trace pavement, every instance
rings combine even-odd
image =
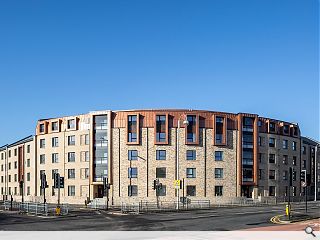
[[[68,216],[56,217],[52,216],[47,217],[31,216],[16,213],[0,212],[0,230],[7,231],[28,231],[32,230],[37,231],[100,231],[121,231],[125,230],[130,231],[223,231],[242,230],[246,229],[251,231],[264,228],[277,229],[279,226],[269,220],[275,216],[284,214],[285,209],[283,203],[275,206],[245,207],[225,207],[215,208],[208,210],[196,210],[181,212],[171,212],[153,213],[134,215],[126,214],[126,215],[113,211],[99,211],[87,209],[73,209]],[[319,207],[319,203],[310,204],[308,211],[309,213],[320,218]],[[298,213],[304,211],[304,207],[296,204],[292,209]],[[306,224],[302,224],[299,229],[300,230]],[[293,227],[287,227],[288,230]]]

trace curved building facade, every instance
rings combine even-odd
[[[226,202],[237,197],[259,198],[264,197],[284,197],[289,195],[299,197],[302,193],[300,174],[303,169],[312,174],[319,161],[315,163],[315,141],[309,141],[308,150],[304,158],[305,149],[298,124],[262,117],[255,114],[243,113],[230,113],[200,110],[170,109],[152,110],[98,111],[82,115],[38,120],[35,137],[33,141],[34,151],[32,176],[34,192],[30,192],[30,198],[41,199],[40,184],[40,174],[46,174],[49,187],[46,191],[46,197],[49,202],[56,202],[57,192],[53,185],[53,174],[59,172],[65,179],[65,187],[61,193],[62,201],[70,203],[83,203],[87,199],[103,198],[108,194],[110,205],[118,205],[122,203],[135,203],[143,201],[175,201],[181,198],[188,198],[192,200],[209,200],[213,203]],[[311,179],[313,186],[313,193],[320,195],[320,189],[314,187],[314,182],[319,182],[319,178]],[[108,192],[104,187],[105,183],[109,186]],[[290,174],[293,180],[290,187]],[[4,193],[10,193],[7,188]],[[29,170],[24,169],[26,175]]]

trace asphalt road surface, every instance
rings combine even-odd
[[[220,231],[241,230],[266,227],[276,225],[270,222],[270,218],[280,214],[284,214],[284,205],[279,206],[249,207],[225,208],[216,208],[209,210],[197,210],[182,212],[169,212],[134,215],[111,214],[110,212],[90,210],[80,210],[71,212],[70,215],[62,217],[50,217],[30,216],[22,214],[4,212],[0,212],[0,230],[5,231],[68,231],[72,230],[77,231],[120,231],[124,230],[129,231]],[[320,217],[319,203],[309,207],[309,212]],[[293,208],[297,212],[304,213],[304,205]]]

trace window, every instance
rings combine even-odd
[[[303,160],[302,168],[304,168],[305,170],[306,166],[306,160]]]
[[[138,151],[136,150],[129,150],[128,153],[128,160],[138,160]]]
[[[9,157],[8,155],[9,159],[11,156],[11,150],[10,149],[8,153]]]
[[[130,168],[132,167],[128,168],[128,178],[137,178],[138,176],[138,170],[135,166],[135,168]]]
[[[52,147],[58,147],[58,137],[53,137],[52,140]]]
[[[75,119],[71,119],[67,121],[67,129],[75,129]]]
[[[284,125],[283,128],[283,133],[287,135],[289,134],[289,125]]]
[[[215,138],[215,144],[221,144],[225,143],[224,134],[225,129],[223,128],[225,128],[224,121],[225,121],[224,117],[215,117],[215,135],[214,140]]]
[[[68,169],[68,179],[75,179],[75,169]]]
[[[17,169],[18,165],[17,167],[17,161],[15,161],[14,164],[14,169]]]
[[[75,162],[75,152],[68,152],[68,162]]]
[[[258,120],[258,127],[262,127],[262,121],[260,120]]]
[[[288,140],[283,140],[283,149],[288,149]]]
[[[286,165],[288,164],[288,155],[283,155],[283,164]]]
[[[196,160],[196,150],[187,150],[186,153],[186,159],[189,160]]]
[[[306,152],[306,147],[304,146],[303,145],[302,150],[302,151],[305,156]]]
[[[40,164],[45,164],[45,154],[41,154],[40,157]]]
[[[166,185],[162,185],[160,189],[157,190],[159,191],[156,191],[156,195],[159,196],[166,196]]]
[[[55,122],[50,123],[52,124],[51,127],[52,127],[52,131],[58,131],[59,130],[58,126],[58,122],[57,121]]]
[[[166,151],[164,150],[156,150],[156,160],[166,160]]]
[[[2,163],[1,167],[1,171],[4,171],[4,165]]]
[[[297,157],[295,156],[293,156],[292,163],[295,167],[297,164]]]
[[[54,179],[56,173],[57,175],[59,173],[58,169],[53,169],[52,172],[52,179]]]
[[[263,178],[263,170],[261,169],[259,169],[259,173],[258,174],[259,180],[262,180]]]
[[[85,168],[84,172],[85,176],[84,175],[85,179],[87,179],[89,178],[89,168]]]
[[[284,170],[283,173],[283,180],[288,180],[288,171]]]
[[[297,150],[297,142],[293,141],[292,144],[292,150],[295,151]]]
[[[30,153],[30,145],[27,145],[27,153]]]
[[[269,163],[273,163],[274,165],[275,161],[275,154],[269,154]]]
[[[259,146],[263,146],[263,137],[260,137],[259,135],[258,140],[258,144]]]
[[[137,115],[129,115],[128,118],[128,142],[131,143],[137,143],[138,141],[138,130]]]
[[[275,123],[271,122],[269,122],[269,132],[275,132],[276,128],[276,127]]]
[[[275,180],[275,170],[269,170],[269,179],[274,180]]]
[[[186,188],[186,196],[196,196],[196,186],[192,186],[188,185]]]
[[[269,147],[275,147],[275,138],[269,138]]]
[[[68,187],[68,196],[75,196],[75,186],[71,186],[73,185],[69,186]]]
[[[45,139],[40,139],[40,148],[43,148],[41,149],[45,148]]]
[[[44,133],[45,129],[45,124],[40,124],[39,128],[40,132],[40,133]]]
[[[89,145],[90,141],[89,134],[85,134],[84,137],[84,143],[85,145]]]
[[[8,176],[8,181],[11,182],[11,175]]]
[[[196,176],[196,168],[187,168],[186,171],[186,177],[189,178],[195,178]]]
[[[156,178],[166,178],[166,168],[164,167],[160,167],[162,168],[156,168]]]
[[[221,151],[215,151],[215,161],[222,161],[223,159],[223,152]]]
[[[223,168],[215,168],[215,176],[216,180],[218,178],[223,178]]]
[[[81,154],[81,161],[86,162],[88,162],[90,157],[89,152],[90,151],[82,151]]]
[[[70,146],[75,145],[75,135],[70,135],[72,136],[68,136],[68,145]]]
[[[223,196],[223,186],[215,186],[215,196]]]
[[[14,190],[14,195],[17,195],[17,187],[15,187]]]
[[[4,176],[1,176],[1,183],[5,182],[4,181]]]
[[[138,194],[138,186],[136,185],[129,185],[128,188],[128,195],[129,197],[133,196],[137,196]]]
[[[30,181],[30,173],[27,173],[27,181]]]
[[[14,181],[17,182],[18,176],[17,178],[17,174],[15,174],[14,177]]]
[[[30,159],[27,159],[27,167],[30,167]]]
[[[294,186],[292,187],[293,191],[293,196],[297,196],[297,188]]]
[[[269,186],[269,196],[275,196],[275,186]]]
[[[297,171],[295,170],[293,170],[292,175],[292,180],[295,181],[297,180]]]
[[[262,163],[263,161],[263,154],[261,153],[260,152],[258,156],[259,158],[259,162]]]
[[[156,118],[156,142],[159,143],[166,143],[167,141],[167,116],[165,115],[157,115]]]
[[[186,128],[187,139],[187,143],[196,143],[197,141],[197,117],[194,115],[188,115],[187,118],[189,124],[188,125]]]
[[[52,156],[52,163],[58,163],[59,162],[58,153],[53,153]]]
[[[11,169],[11,163],[9,161],[8,168],[10,171]]]

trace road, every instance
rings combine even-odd
[[[104,211],[84,210],[71,212],[70,216],[58,217],[44,217],[23,215],[4,212],[0,212],[0,230],[9,231],[27,231],[32,230],[37,231],[41,230],[46,231],[67,231],[71,230],[86,231],[120,231],[124,230],[135,231],[221,231],[240,230],[275,226],[270,221],[271,217],[284,213],[284,205],[279,206],[249,207],[225,208],[216,208],[209,210],[196,210],[184,212],[156,213],[149,214],[131,215],[112,214]],[[308,211],[320,217],[319,206],[314,205]],[[304,212],[304,206],[299,207],[294,207],[295,211],[299,212]]]

